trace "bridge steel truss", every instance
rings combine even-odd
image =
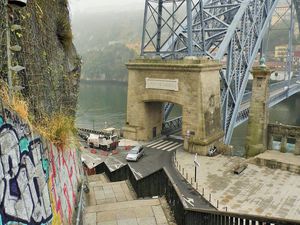
[[[158,55],[164,58],[182,58],[186,56],[206,56],[224,63],[224,67],[220,72],[221,89],[222,119],[223,127],[225,134],[225,143],[229,144],[238,117],[240,104],[242,103],[250,72],[252,66],[257,57],[259,50],[263,51],[262,43],[267,30],[268,30],[272,15],[279,1],[280,0],[146,0],[145,7],[143,36],[142,37],[141,55],[150,57]],[[169,103],[165,108],[166,112],[165,121],[172,107]],[[297,13],[300,10],[300,0],[294,2]]]

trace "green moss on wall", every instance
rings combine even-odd
[[[67,0],[40,0],[36,1],[29,1],[26,7],[22,9],[11,7],[8,9],[10,25],[19,23],[22,27],[22,31],[12,32],[12,45],[19,44],[22,48],[21,52],[14,54],[12,58],[13,65],[21,65],[26,67],[26,70],[13,74],[13,81],[14,85],[19,85],[25,88],[21,91],[23,95],[28,102],[30,110],[37,119],[44,114],[53,114],[59,112],[63,112],[69,115],[75,115],[80,73],[80,59],[77,54],[74,46],[72,42],[72,32],[69,17],[68,3]],[[0,39],[2,44],[1,53],[1,66],[0,75],[3,80],[7,78],[7,70],[5,52],[5,46],[6,38]],[[5,26],[5,12],[4,7],[1,7],[1,27]]]

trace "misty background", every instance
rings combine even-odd
[[[74,41],[77,49],[83,60],[82,79],[87,80],[108,80],[127,81],[127,71],[124,64],[139,54],[140,48],[142,27],[144,6],[144,0],[69,0],[69,4]]]
[[[74,40],[77,49],[83,60],[82,75],[82,80],[92,80],[127,81],[127,70],[125,64],[131,59],[139,55],[140,51],[143,17],[145,0],[69,0],[69,3]],[[269,51],[273,54],[275,46],[288,43],[288,35],[287,24],[281,22],[276,24],[275,29],[271,32],[268,41],[268,45]]]

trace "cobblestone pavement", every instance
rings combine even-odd
[[[202,194],[204,191],[204,197],[220,210],[226,211],[267,216],[300,220],[300,176],[294,173],[265,167],[260,167],[249,163],[246,169],[238,175],[233,173],[235,165],[242,163],[245,159],[237,157],[229,157],[220,155],[212,157],[197,156],[201,167],[197,169],[197,180],[198,186],[194,181],[195,174],[194,159],[195,155],[185,152],[182,150],[177,150],[177,158],[178,164],[177,168],[182,174],[182,168],[184,168],[184,175],[190,183],[192,178],[194,187],[198,187],[198,192]]]

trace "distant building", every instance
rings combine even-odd
[[[277,45],[279,46],[275,46],[274,59],[277,61],[286,62],[287,53],[288,49],[288,45]]]
[[[293,64],[294,66],[298,66],[299,68],[300,64],[300,50],[296,50],[295,52],[294,50],[293,60]]]

